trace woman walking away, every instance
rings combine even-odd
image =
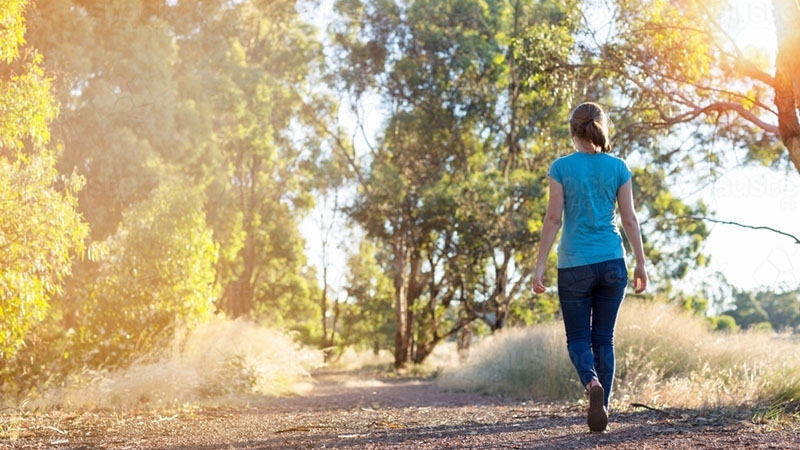
[[[556,159],[549,169],[549,202],[543,225],[533,285],[535,293],[545,293],[543,278],[547,257],[563,220],[564,228],[558,248],[558,294],[566,331],[568,354],[589,397],[587,420],[590,431],[601,432],[606,430],[608,419],[608,405],[614,379],[615,361],[613,339],[617,315],[625,293],[628,277],[621,236],[616,225],[615,203],[618,203],[624,230],[635,253],[634,288],[637,294],[644,291],[648,282],[639,224],[634,209],[631,184],[632,174],[624,160],[610,154],[606,115],[596,103],[583,103],[574,110],[570,119],[572,139],[576,149],[572,154]]]

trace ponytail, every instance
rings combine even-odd
[[[572,135],[589,141],[603,152],[608,154],[611,150],[611,144],[608,137],[607,118],[601,107],[595,103],[587,102],[578,106],[573,112],[570,119],[570,127]]]
[[[596,147],[600,148],[602,152],[607,153],[611,152],[611,146],[605,131],[601,124],[593,120],[587,124],[585,135],[585,137],[593,143]]]

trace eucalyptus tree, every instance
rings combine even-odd
[[[139,205],[163,202],[154,197],[159,185],[169,178],[180,177],[180,184],[194,184],[193,179],[181,177],[180,165],[188,165],[194,150],[188,138],[204,130],[187,126],[180,120],[186,105],[179,101],[175,70],[177,54],[171,27],[156,2],[130,1],[87,2],[68,0],[39,2],[28,14],[32,44],[40,48],[45,57],[44,69],[52,80],[54,96],[62,112],[53,125],[53,139],[60,148],[58,167],[62,173],[76,172],[87,181],[79,196],[77,206],[91,227],[91,248],[99,250],[113,242],[111,253],[95,252],[96,257],[78,262],[55,306],[52,326],[42,328],[53,348],[64,348],[67,355],[72,345],[87,346],[113,341],[124,334],[135,341],[144,336],[145,330],[162,329],[133,311],[146,309],[149,298],[164,297],[164,286],[138,281],[134,273],[123,272],[136,265],[115,263],[123,256],[133,258],[138,250],[146,253],[146,247],[123,249],[121,236],[140,230],[155,242],[184,238],[173,233],[187,229],[158,228],[158,224],[169,223],[169,210],[159,212],[157,221],[144,218],[132,228],[133,221],[127,211]],[[165,248],[151,264],[166,272],[195,263],[175,257],[194,257],[192,252],[174,253]],[[135,327],[131,322],[116,334],[111,330],[99,328],[105,323],[113,323],[125,315],[142,319]],[[100,351],[95,360],[115,363],[124,359],[117,344],[107,352]],[[33,356],[47,361],[53,357],[45,353]],[[169,304],[181,301],[176,290]],[[199,283],[196,290],[203,293],[208,287]],[[195,318],[175,316],[176,321]],[[126,213],[130,220],[121,222]]]
[[[338,53],[338,80],[356,99],[369,93],[382,96],[389,118],[379,144],[369,156],[368,167],[356,168],[362,176],[361,196],[352,207],[352,215],[369,233],[391,247],[396,319],[395,365],[423,361],[437,343],[479,318],[496,330],[506,324],[512,300],[532,296],[526,285],[532,270],[531,260],[544,207],[544,173],[560,142],[564,150],[571,86],[565,71],[540,72],[522,65],[518,58],[523,45],[542,60],[566,61],[577,20],[570,2],[483,2],[469,0],[450,2],[415,2],[339,1],[336,6],[342,20],[333,26],[333,37]]]
[[[86,185],[79,195],[80,210],[91,225],[92,239],[101,240],[115,232],[123,213],[129,205],[145,199],[164,174],[162,161],[172,160],[190,150],[182,141],[197,130],[181,127],[178,116],[181,105],[177,100],[176,84],[173,76],[176,52],[169,24],[143,1],[112,0],[104,2],[87,2],[72,0],[38,2],[28,15],[31,31],[29,39],[45,56],[44,68],[53,81],[53,92],[62,112],[53,125],[53,139],[62,149],[58,168],[64,173],[76,171],[86,178]]]
[[[214,269],[216,306],[230,315],[270,316],[275,322],[296,327],[305,335],[316,334],[316,281],[306,262],[298,224],[313,202],[307,188],[313,176],[318,142],[303,118],[307,101],[314,103],[308,88],[314,83],[312,73],[323,57],[312,27],[300,21],[297,1],[206,1],[114,0],[103,2],[57,0],[41,3],[29,16],[33,34],[30,40],[46,54],[46,71],[53,79],[55,96],[63,112],[53,127],[54,140],[64,149],[58,164],[63,173],[77,172],[86,178],[86,188],[80,192],[80,209],[91,224],[93,240],[102,241],[119,232],[127,210],[154,201],[160,185],[181,178],[181,184],[203,197],[202,206],[219,252]],[[89,261],[78,267],[63,302],[76,312],[67,316],[68,326],[87,296],[81,288],[100,276],[97,263]],[[152,233],[173,233],[168,229],[154,229]],[[156,243],[164,236],[152,236]]]
[[[25,12],[30,6],[25,0],[11,0],[3,3],[3,26],[0,32],[0,138],[0,319],[3,325],[0,334],[0,376],[4,376],[9,359],[17,353],[32,328],[46,316],[51,298],[61,290],[65,278],[70,274],[73,260],[85,250],[83,240],[89,230],[77,210],[76,194],[84,181],[74,173],[60,177],[55,167],[57,153],[49,144],[51,122],[57,117],[58,109],[52,94],[50,80],[42,69],[42,57],[35,47],[25,44],[26,31]]]
[[[323,57],[321,45],[312,26],[302,21],[297,10],[307,2],[289,0],[273,1],[255,0],[238,2],[212,1],[179,2],[168,12],[179,47],[176,68],[180,99],[195,106],[190,118],[208,131],[209,140],[202,144],[211,147],[206,160],[197,162],[198,172],[206,171],[207,212],[221,249],[217,278],[222,290],[222,309],[232,316],[268,317],[275,324],[294,327],[306,336],[319,334],[318,286],[304,256],[304,241],[298,230],[298,223],[313,205],[312,191],[321,144],[311,112],[314,106],[324,107],[326,100],[314,93]]]
[[[603,78],[623,99],[619,108],[632,118],[623,129],[623,136],[640,135],[646,129],[653,133],[692,128],[685,133],[692,145],[655,152],[657,158],[690,167],[699,166],[713,174],[725,152],[741,154],[745,161],[756,161],[775,166],[791,164],[800,172],[800,58],[800,5],[794,0],[771,0],[772,18],[775,24],[777,47],[774,69],[770,67],[770,55],[740,47],[733,35],[737,32],[727,27],[722,18],[734,5],[726,0],[702,1],[619,0],[607,3],[612,9],[608,37],[595,35],[585,41],[586,66]]]

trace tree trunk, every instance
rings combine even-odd
[[[415,337],[413,332],[415,321],[414,309],[410,307],[414,305],[421,293],[423,286],[420,285],[421,267],[422,258],[420,248],[412,242],[409,242],[409,251],[410,255],[409,268],[406,296],[407,313],[406,316],[408,345],[412,356],[416,353],[416,346],[426,344],[423,342],[415,342]]]
[[[413,362],[419,364],[423,362],[432,352],[441,339],[441,337],[436,337],[431,340],[418,346],[418,347],[414,355]]]
[[[464,326],[457,334],[457,347],[459,362],[463,364],[468,360],[469,353],[469,349],[471,345],[472,335],[473,337],[472,328],[469,326]]]
[[[255,268],[255,240],[252,232],[248,232],[243,250],[242,248],[244,268],[236,283],[235,296],[235,305],[233,311],[233,317],[249,316],[252,304],[253,288],[253,275]]]
[[[789,151],[790,158],[796,168],[800,173],[800,124],[798,120],[798,109],[800,109],[800,4],[795,0],[773,0],[774,14],[778,44],[778,51],[776,57],[776,71],[774,87],[775,91],[775,101],[778,111],[780,138]]]
[[[332,335],[330,340],[328,340],[327,321],[326,315],[327,311],[327,266],[323,263],[323,288],[320,303],[321,311],[322,333],[321,345],[323,352],[324,359],[327,363],[330,357],[330,347],[333,339]]]
[[[495,306],[495,318],[494,322],[490,327],[492,333],[503,328],[507,317],[509,297],[506,288],[508,281],[507,276],[508,268],[511,257],[511,249],[506,246],[503,250],[503,261],[501,266],[497,270],[495,281],[495,290],[492,297],[492,301]]]
[[[393,277],[395,293],[395,318],[396,322],[395,343],[395,368],[402,368],[407,364],[410,350],[410,324],[408,320],[409,309],[408,306],[408,299],[406,293],[406,276],[405,272],[406,268],[407,242],[404,229],[401,226],[401,230],[396,230],[393,239]]]
[[[332,305],[333,312],[333,316],[332,323],[330,329],[330,336],[327,338],[328,340],[327,348],[325,352],[325,357],[326,361],[330,359],[330,357],[333,352],[334,348],[335,336],[340,310],[338,299],[339,298],[335,298]]]

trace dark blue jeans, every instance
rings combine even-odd
[[[607,407],[613,385],[615,366],[615,359],[613,338],[618,312],[624,296],[628,278],[625,259],[615,259],[587,265],[558,269],[558,290],[561,309],[566,331],[567,345],[570,358],[584,387],[593,378],[597,378],[605,390],[605,403]]]

